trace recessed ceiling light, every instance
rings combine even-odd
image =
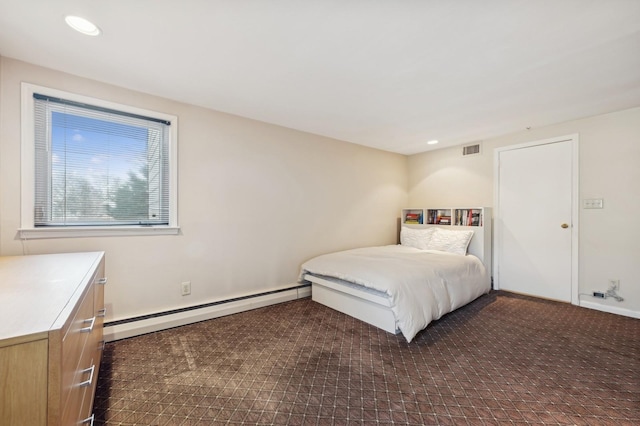
[[[431,140],[426,143],[429,145],[434,145],[438,143],[440,141],[436,140]]]
[[[92,36],[96,36],[101,33],[100,29],[94,24],[84,18],[70,15],[65,17],[65,21],[70,27],[83,34]]]

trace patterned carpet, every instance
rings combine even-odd
[[[206,425],[229,424],[271,425],[585,425],[640,425],[640,320],[498,291],[483,297],[431,324],[411,343],[311,301],[304,299],[111,343],[106,345],[95,402],[96,425]]]

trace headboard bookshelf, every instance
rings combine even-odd
[[[417,228],[440,227],[452,230],[470,230],[475,233],[469,245],[468,253],[478,257],[483,263],[488,271],[492,272],[492,209],[489,207],[459,207],[455,208],[447,207],[441,208],[411,208],[401,209],[400,226],[405,226],[413,228]]]

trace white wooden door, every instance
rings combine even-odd
[[[570,303],[578,287],[572,276],[574,269],[572,251],[574,226],[577,226],[573,194],[577,175],[574,162],[573,145],[577,140],[565,138],[499,150],[496,153],[497,166],[496,251],[496,288]]]

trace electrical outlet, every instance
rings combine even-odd
[[[187,282],[182,282],[181,285],[181,292],[182,296],[190,295],[191,293],[191,282],[189,281]]]
[[[620,281],[615,279],[611,279],[610,278],[609,283],[610,290],[618,291],[620,287]]]

